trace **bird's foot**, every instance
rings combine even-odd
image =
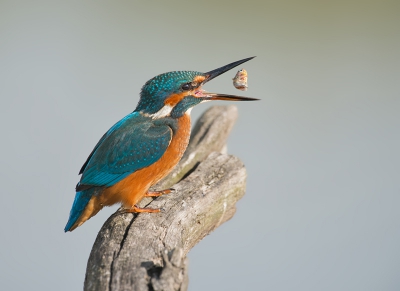
[[[149,213],[157,213],[163,210],[159,209],[147,208],[141,208],[136,205],[133,206],[133,207],[129,209],[125,209],[125,212],[128,213],[140,213],[144,212]]]
[[[171,188],[169,189],[168,189],[160,191],[150,191],[146,193],[144,197],[158,197],[162,195],[169,194],[175,192],[175,189]]]

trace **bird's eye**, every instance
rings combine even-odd
[[[185,90],[186,91],[190,89],[191,87],[192,86],[188,83],[186,83],[181,86],[182,90]]]

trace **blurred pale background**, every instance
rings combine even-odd
[[[82,290],[87,259],[98,230],[106,219],[117,208],[106,209],[72,233],[63,232],[74,196],[78,171],[99,138],[114,123],[135,108],[141,86],[154,75],[173,70],[210,70],[245,57],[258,56],[244,66],[249,73],[249,89],[245,95],[263,99],[257,103],[238,103],[240,117],[227,147],[245,163],[248,171],[247,195],[239,202],[236,216],[197,245],[190,254],[190,290],[400,290],[400,154],[400,1],[167,1],[34,1],[0,0],[1,183],[2,187],[1,219],[0,278],[1,290]],[[209,91],[238,94],[231,83],[234,70],[206,86]],[[195,119],[208,105],[199,105],[192,113]]]

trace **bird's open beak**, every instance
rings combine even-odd
[[[205,93],[205,97],[201,98],[205,101],[212,100],[216,100],[235,101],[253,101],[260,100],[260,99],[248,97],[232,95],[227,94],[213,93]]]
[[[254,58],[255,57],[250,57],[245,59],[244,59],[234,62],[213,70],[206,73],[204,73],[205,79],[202,83],[202,85],[213,79],[218,76],[228,71],[237,66]],[[203,94],[202,99],[206,101],[211,100],[219,100],[240,101],[250,101],[259,100],[259,99],[247,97],[233,95],[214,93],[202,92]]]

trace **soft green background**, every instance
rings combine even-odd
[[[207,71],[245,57],[258,56],[243,67],[249,71],[249,96],[262,98],[258,103],[238,103],[240,117],[229,141],[229,151],[242,159],[248,170],[247,195],[239,202],[236,216],[196,246],[190,254],[190,290],[400,290],[400,154],[400,1],[183,1],[0,1],[0,121],[1,139],[0,276],[1,290],[78,290],[82,288],[87,259],[97,233],[105,220],[116,208],[106,209],[72,233],[62,233],[73,199],[78,170],[97,141],[106,130],[136,106],[140,87],[154,75],[173,70],[192,70]],[[206,86],[209,91],[238,94],[231,84],[234,70]],[[199,105],[192,113],[196,118],[208,105]]]

